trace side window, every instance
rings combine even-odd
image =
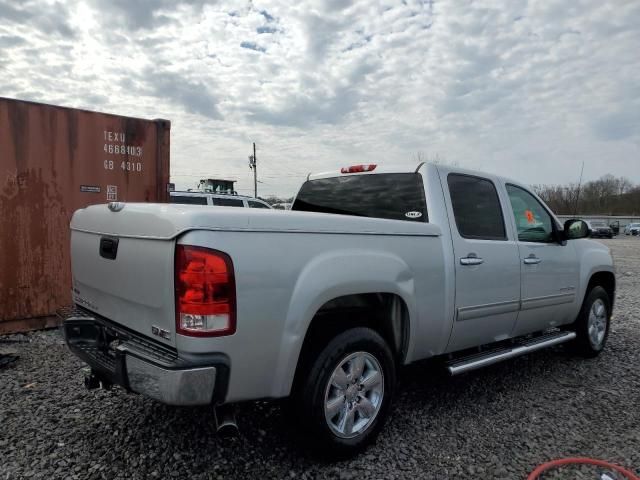
[[[458,174],[450,174],[447,179],[456,224],[459,232],[462,237],[473,239],[506,240],[506,234],[503,215],[496,189],[493,183],[486,179],[468,175]]]
[[[244,207],[243,201],[240,199],[224,198],[212,197],[212,204],[218,206]]]
[[[515,219],[519,241],[548,243],[554,240],[553,233],[552,218],[537,199],[524,189],[511,185],[506,186]]]
[[[248,199],[248,204],[250,208],[256,208],[269,209],[269,207],[264,204],[260,202],[249,200]]]
[[[203,205],[207,205],[207,198],[204,196],[179,196],[172,195],[170,198],[170,203],[180,204]]]

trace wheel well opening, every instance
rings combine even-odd
[[[597,272],[592,275],[589,281],[587,289],[586,294],[595,286],[600,286],[605,289],[609,297],[610,302],[612,311],[615,298],[615,277],[613,273],[609,272]]]
[[[397,360],[402,364],[407,352],[409,328],[409,318],[407,306],[401,297],[392,293],[363,293],[338,297],[325,303],[316,313],[307,330],[303,343],[296,371],[296,376],[305,369],[309,362],[313,360],[332,338],[342,332],[355,327],[367,327],[373,329],[383,337],[388,344]]]

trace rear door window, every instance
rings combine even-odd
[[[503,214],[496,188],[490,180],[475,176],[459,174],[450,174],[447,178],[456,225],[460,234],[463,238],[494,240],[506,240],[506,234]]]
[[[218,206],[244,207],[243,201],[241,199],[225,198],[212,197],[212,204]]]
[[[423,184],[421,175],[417,173],[387,173],[377,174],[353,175],[306,181],[302,186],[296,198],[291,210],[307,211],[400,220],[424,222],[428,221],[426,203]]]
[[[207,197],[203,196],[189,196],[185,195],[181,196],[171,195],[170,198],[170,202],[176,204],[204,205],[207,205]]]

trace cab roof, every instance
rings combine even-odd
[[[317,173],[311,173],[307,176],[307,180],[313,180],[336,177],[347,175],[366,175],[377,174],[400,173],[415,173],[425,163],[421,163],[412,167],[405,165],[381,164],[360,164],[348,165],[340,169],[342,170],[334,170]],[[351,172],[345,171],[345,169],[353,168],[356,167],[363,167],[363,171]]]
[[[393,164],[359,164],[347,165],[339,170],[335,170],[317,173],[310,173],[306,180],[313,180],[337,177],[347,175],[351,176],[356,175],[369,175],[395,173],[416,173],[429,166],[437,169],[438,171],[447,173],[455,173],[496,179],[506,183],[511,183],[515,185],[523,185],[522,183],[515,180],[487,172],[463,168],[455,166],[437,164],[426,162],[420,162],[413,166]],[[350,167],[360,169],[362,171],[349,171]]]

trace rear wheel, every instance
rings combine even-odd
[[[574,345],[577,352],[587,357],[595,357],[604,349],[608,336],[610,324],[611,310],[609,297],[606,291],[600,285],[592,288],[585,298],[580,313],[574,325],[577,336]]]
[[[395,365],[392,353],[383,338],[374,330],[360,327],[348,330],[335,336],[320,352],[302,374],[292,400],[297,417],[297,425],[302,429],[306,439],[322,453],[337,457],[345,457],[357,453],[374,440],[382,427],[388,412],[395,385]]]

